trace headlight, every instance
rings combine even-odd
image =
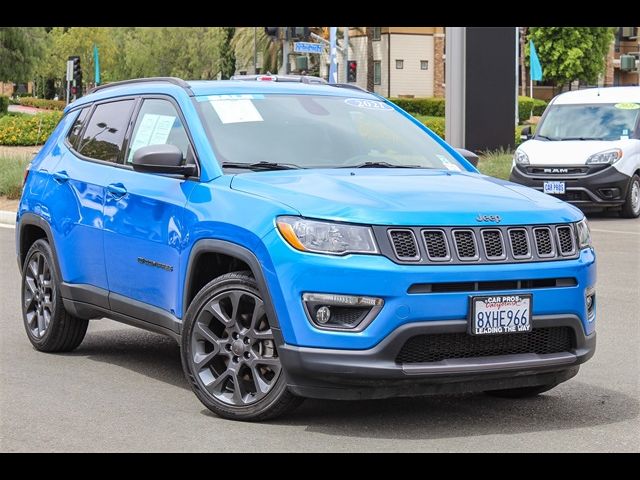
[[[582,249],[592,247],[592,243],[591,239],[590,230],[586,218],[583,218],[582,220],[576,223],[576,227],[577,237],[579,249]]]
[[[513,158],[516,164],[520,165],[525,166],[530,164],[528,156],[524,151],[518,149],[518,150],[515,151],[514,156]]]
[[[588,164],[612,164],[618,161],[623,155],[622,149],[617,148],[612,149],[597,153],[589,157],[586,162]]]
[[[379,253],[371,227],[311,220],[295,217],[278,217],[277,222],[278,229],[287,242],[293,247],[303,251],[339,255],[350,253]]]

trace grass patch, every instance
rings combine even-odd
[[[508,180],[510,174],[513,156],[513,152],[511,151],[501,149],[493,152],[485,152],[480,154],[479,159],[478,168],[480,172],[486,175],[503,179]]]
[[[22,184],[25,170],[30,161],[32,156],[26,155],[15,155],[0,157],[0,196],[5,196],[10,199],[19,199],[22,191]]]

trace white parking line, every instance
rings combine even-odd
[[[619,234],[617,233],[623,234],[640,235],[640,232],[633,232],[627,231],[613,230],[599,229],[595,229],[591,228],[590,231],[595,232],[610,233],[614,233]]]
[[[11,229],[15,229],[15,225],[12,225],[0,223],[0,227],[3,228]]]

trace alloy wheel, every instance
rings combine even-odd
[[[45,257],[42,253],[36,252],[29,260],[24,278],[24,291],[23,298],[25,315],[30,333],[36,338],[40,339],[44,336],[49,326],[53,314],[54,288],[50,267]]]
[[[631,203],[631,207],[634,213],[638,213],[640,210],[640,181],[635,180],[632,184],[631,189],[631,198],[630,196]]]
[[[259,401],[275,386],[282,369],[276,350],[273,333],[268,323],[263,302],[259,297],[247,291],[238,289],[219,293],[208,302],[198,315],[191,333],[191,352],[189,358],[191,369],[207,392],[221,402],[235,406],[245,406]]]

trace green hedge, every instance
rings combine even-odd
[[[426,126],[439,136],[444,139],[445,131],[445,118],[440,116],[437,117],[421,115],[414,115],[416,119]]]
[[[0,96],[0,117],[7,114],[8,110],[9,100],[9,98],[5,96]]]
[[[518,109],[519,123],[523,123],[529,120],[532,112],[534,101],[529,97],[518,96]]]
[[[33,115],[11,116],[5,116],[0,119],[0,145],[17,146],[30,146],[43,144],[53,131],[63,115],[59,112],[49,112]]]
[[[535,116],[542,116],[542,115],[548,104],[546,101],[538,99],[533,99],[533,105],[532,114]]]
[[[32,97],[21,97],[17,100],[21,105],[26,106],[45,109],[62,111],[65,108],[66,104],[64,101],[54,100],[41,99]]]
[[[445,100],[442,98],[391,98],[388,99],[412,115],[422,115],[440,117],[445,117]]]

